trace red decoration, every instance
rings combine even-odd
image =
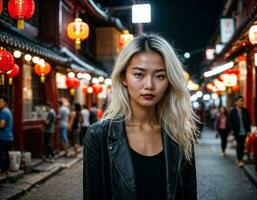
[[[232,86],[232,90],[235,92],[239,91],[240,90],[240,86],[238,85],[234,85],[236,86]]]
[[[13,69],[7,72],[7,75],[9,79],[9,84],[12,85],[12,79],[19,74],[19,66],[16,64],[15,63]]]
[[[4,73],[5,73],[10,70],[14,67],[14,58],[12,54],[12,53],[9,52],[4,50],[0,50],[0,71]]]
[[[2,0],[0,0],[0,15],[2,12],[3,4]]]
[[[8,6],[8,10],[10,17],[15,19],[19,21],[17,22],[18,26],[18,29],[24,29],[24,19],[27,20],[33,16],[35,9],[35,5],[33,0],[9,0]]]
[[[96,84],[92,86],[93,88],[93,92],[97,94],[101,93],[103,90],[103,89],[102,85],[98,84]]]
[[[9,52],[4,50],[0,50],[0,75],[2,72],[1,79],[1,84],[4,85],[4,73],[5,73],[10,70],[14,67],[14,58],[12,54],[12,53]]]
[[[41,82],[44,82],[45,80],[45,76],[50,73],[51,69],[50,63],[49,65],[46,61],[45,64],[35,64],[34,68],[34,72],[38,75],[41,76]]]
[[[230,69],[229,69],[224,72],[224,74],[232,74],[239,75],[240,73],[240,71],[238,69],[234,68]]]
[[[223,80],[222,76],[220,76],[216,79],[219,81],[223,82]]]
[[[239,57],[239,61],[246,61],[246,56],[242,55],[240,56]]]
[[[67,77],[66,80],[66,85],[69,90],[70,88],[70,94],[73,95],[75,94],[75,88],[77,88],[80,84],[80,83],[79,79],[75,78],[73,78]]]

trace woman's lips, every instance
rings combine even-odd
[[[156,96],[149,94],[144,94],[146,95],[142,95],[145,100],[151,100]]]

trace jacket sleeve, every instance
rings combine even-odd
[[[83,165],[83,199],[90,200],[102,199],[101,198],[101,174],[100,153],[99,146],[97,140],[97,136],[94,132],[91,126],[90,126],[87,132],[86,136],[84,140],[84,144]]]
[[[189,162],[185,160],[184,161],[182,168],[181,179],[182,177],[182,189],[183,195],[185,200],[196,200],[197,198],[197,187],[196,174],[195,159],[194,150],[191,161],[192,162]]]

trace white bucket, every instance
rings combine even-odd
[[[31,165],[31,153],[29,152],[22,152],[21,157],[21,167],[25,168]]]
[[[12,171],[18,171],[20,167],[21,157],[21,152],[19,151],[10,151],[8,152],[10,160],[10,165],[9,170]]]

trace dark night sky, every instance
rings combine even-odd
[[[173,45],[182,58],[185,51],[190,52],[200,48],[205,48],[213,37],[216,28],[217,28],[220,15],[224,0],[137,0],[137,2],[144,3],[151,3],[152,21],[150,24],[144,24],[144,30],[147,32],[154,32],[159,33],[167,38]],[[200,52],[191,56],[190,60],[184,60],[185,69],[193,74],[200,73],[201,69],[200,64],[204,53]],[[131,0],[95,0],[98,2],[104,7],[116,6],[131,5]]]
[[[145,31],[151,31],[160,33],[166,37],[174,46],[179,54],[182,56],[186,51],[191,52],[197,49],[202,48],[207,46],[209,42],[213,37],[214,33],[217,28],[222,6],[223,6],[222,0],[160,0],[158,1],[149,1],[152,6],[152,20],[151,24],[145,26]],[[190,59],[184,62],[185,68],[192,73],[196,73],[201,71],[200,63],[203,57],[204,51],[192,55]]]

